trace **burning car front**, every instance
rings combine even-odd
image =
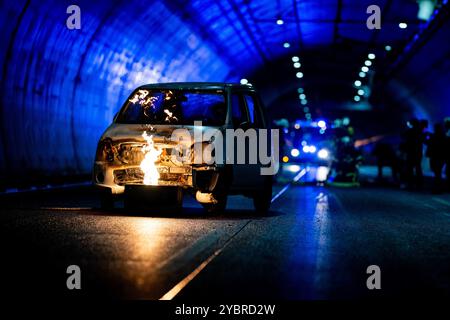
[[[225,121],[226,110],[225,95],[220,92],[205,93],[192,91],[174,94],[172,90],[137,90],[128,100],[114,121],[101,137],[97,148],[93,172],[93,180],[95,185],[104,190],[103,194],[106,199],[102,199],[102,204],[110,204],[115,195],[123,194],[130,190],[142,187],[149,189],[153,186],[159,190],[178,190],[187,189],[193,191],[199,201],[207,202],[212,201],[208,195],[215,187],[221,167],[212,161],[193,161],[197,158],[196,153],[201,152],[203,157],[203,151],[212,141],[203,141],[203,134],[196,136],[196,132],[212,129],[219,130]],[[187,106],[180,103],[180,99],[185,102],[190,98],[195,102],[204,103],[191,108],[197,107],[198,111],[189,110],[192,114],[188,114]],[[195,127],[194,122],[198,118],[214,126],[207,126]],[[213,114],[203,114],[211,112],[208,108],[223,109]],[[203,95],[203,101],[197,97],[192,98],[192,95]]]

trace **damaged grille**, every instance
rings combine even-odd
[[[119,185],[123,185],[127,183],[136,184],[143,184],[144,174],[140,168],[128,168],[130,169],[126,169],[116,170],[114,172],[114,182]]]
[[[191,169],[184,167],[158,167],[158,171],[160,175],[158,182],[158,185],[175,185],[173,186],[192,185]],[[132,184],[143,184],[144,178],[144,172],[138,167],[134,168],[130,168],[114,170],[114,180],[115,184],[119,185]]]

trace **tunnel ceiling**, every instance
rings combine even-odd
[[[238,81],[245,76],[261,88],[268,106],[277,108],[276,101],[285,101],[301,84],[311,97],[312,108],[317,107],[327,97],[332,100],[343,101],[352,97],[352,83],[369,51],[376,52],[379,59],[374,67],[375,71],[393,60],[418,30],[417,2],[409,0],[395,0],[376,1],[382,9],[382,30],[372,31],[366,28],[367,8],[374,1],[350,0],[240,0],[184,1],[178,0],[156,1],[76,1],[81,10],[81,30],[69,30],[66,26],[67,8],[73,1],[32,0],[0,1],[0,22],[2,33],[0,53],[2,91],[0,117],[1,126],[0,167],[3,176],[70,174],[86,173],[90,171],[97,140],[132,89],[144,83],[175,81]],[[296,79],[290,58],[295,55],[301,57],[304,79]],[[409,23],[409,28],[399,31],[398,25],[400,21]],[[392,45],[391,57],[386,57],[385,45]],[[330,88],[326,95],[323,88]]]

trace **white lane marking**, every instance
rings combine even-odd
[[[222,251],[226,248],[236,235],[244,229],[251,221],[250,220],[228,239],[222,247],[218,249],[210,256],[205,260],[188,275],[179,282],[171,289],[158,300],[171,300],[184,288],[213,260],[220,255]],[[293,180],[280,190],[276,195],[272,197],[271,204],[277,199],[294,183],[301,179],[310,169],[307,168],[300,171],[293,179]]]
[[[215,258],[227,247],[234,237],[250,223],[250,220],[246,223],[228,239],[222,247],[218,249],[210,256],[204,261],[188,275],[174,286],[174,287],[161,297],[159,300],[171,300],[184,288],[212,261]]]
[[[435,197],[433,197],[432,200],[433,200],[440,203],[441,204],[443,204],[447,206],[450,206],[450,202],[446,201],[446,200]]]
[[[431,199],[437,202],[446,206],[450,207],[450,202],[440,198],[434,197]],[[450,213],[446,212],[441,213],[446,216],[450,217]],[[437,208],[436,209],[437,211]]]
[[[275,195],[273,197],[271,201],[272,204],[275,200],[276,200],[285,192],[286,192],[291,185],[291,184],[299,181],[299,180],[310,170],[306,168],[304,169],[303,169],[294,177],[292,181],[285,186]]]
[[[40,207],[40,210],[49,210],[66,211],[75,211],[88,210],[92,210],[95,208],[91,207]]]

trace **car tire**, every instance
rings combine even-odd
[[[273,180],[271,176],[265,179],[262,190],[260,190],[253,195],[253,200],[255,211],[259,214],[267,214],[270,208],[272,197],[272,190]]]
[[[104,210],[110,210],[114,208],[114,199],[112,194],[111,191],[107,190],[108,191],[102,191],[100,197],[100,208]]]
[[[175,212],[176,213],[180,213],[182,212],[183,202],[183,189],[181,188],[177,188],[177,192],[175,198],[173,209]]]

